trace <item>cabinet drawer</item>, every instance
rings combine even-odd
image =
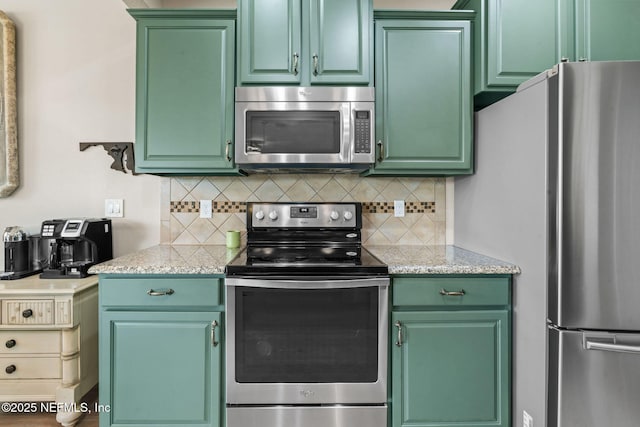
[[[100,306],[141,306],[149,308],[158,307],[179,307],[194,306],[201,307],[221,305],[221,279],[215,278],[186,278],[182,277],[174,278],[100,278]]]
[[[58,357],[35,357],[31,358],[27,357],[0,357],[0,379],[50,379],[61,378],[61,359]]]
[[[60,353],[61,350],[60,331],[21,331],[17,330],[11,331],[0,331],[0,355],[11,354],[31,354],[54,353]]]
[[[2,323],[6,325],[54,325],[54,319],[53,300],[2,300]]]
[[[404,278],[393,278],[392,293],[393,306],[507,306],[510,301],[510,281],[508,277],[440,278],[425,277],[425,278],[418,277]]]

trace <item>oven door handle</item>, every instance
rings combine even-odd
[[[327,279],[315,280],[308,277],[303,277],[298,279],[259,279],[237,278],[227,278],[225,282],[226,286],[245,287],[281,289],[326,289],[355,288],[376,286],[381,287],[389,287],[389,277],[346,279]]]

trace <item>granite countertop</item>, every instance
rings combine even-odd
[[[158,245],[93,266],[88,272],[103,274],[224,274],[226,264],[233,260],[243,248],[228,249],[224,246],[212,245]],[[517,274],[521,272],[517,266],[457,247],[440,245],[441,246],[365,246],[369,251],[389,266],[389,274]]]
[[[521,270],[517,266],[461,248],[449,245],[415,246],[410,245],[404,246],[365,246],[369,251],[388,265],[390,274],[519,274]]]
[[[237,256],[242,248],[229,249],[222,245],[158,245],[116,258],[106,262],[92,266],[88,272],[95,274],[224,274],[226,264]]]

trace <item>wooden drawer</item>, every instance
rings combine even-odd
[[[167,278],[114,278],[109,277],[99,279],[100,306],[130,306],[150,308],[167,307],[201,307],[218,306],[222,304],[221,295],[222,280],[218,278],[165,277]]]
[[[61,378],[61,361],[60,357],[0,357],[0,379],[52,379]]]
[[[11,354],[27,354],[60,353],[61,349],[61,340],[59,331],[24,331],[16,330],[12,331],[6,330],[0,330],[0,355]]]
[[[54,325],[54,303],[53,299],[47,300],[37,300],[33,299],[19,300],[6,299],[2,301],[2,323],[6,325]]]
[[[452,277],[435,278],[431,277],[399,277],[392,280],[392,300],[393,306],[445,306],[449,307],[456,306],[462,307],[473,306],[505,306],[510,304],[510,279],[506,277],[472,277],[468,278]],[[442,295],[447,292],[455,294]],[[454,293],[461,293],[461,296]]]

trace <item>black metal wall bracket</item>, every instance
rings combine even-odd
[[[102,146],[104,149],[114,160],[110,167],[115,170],[127,173],[127,168],[134,175],[138,175],[135,171],[135,163],[133,147],[133,143],[129,142],[80,142],[79,147],[81,152],[92,146]]]

